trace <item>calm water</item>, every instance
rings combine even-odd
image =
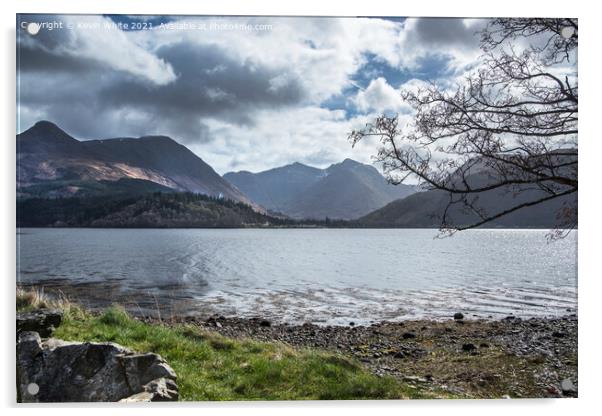
[[[576,231],[561,241],[547,243],[545,230],[477,230],[458,233],[453,238],[436,239],[437,230],[262,229],[208,230],[24,229],[18,235],[18,281],[64,292],[90,307],[103,307],[115,301],[125,303],[134,311],[161,310],[161,314],[212,314],[267,317],[279,321],[342,324],[424,317],[447,318],[457,311],[480,317],[562,315],[575,310],[577,300],[576,261]]]

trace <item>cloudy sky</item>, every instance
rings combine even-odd
[[[482,20],[460,19],[230,17],[96,16],[47,16],[21,15],[18,32],[18,130],[23,131],[40,119],[51,120],[78,139],[167,135],[188,147],[222,174],[232,170],[258,171],[298,161],[320,167],[339,162],[347,157],[368,163],[376,150],[376,143],[367,141],[352,149],[346,134],[383,112],[400,114],[402,122],[410,119],[410,110],[400,99],[399,88],[411,88],[429,80],[451,84],[474,66],[480,54],[476,32],[485,24]],[[29,22],[38,22],[42,28],[32,36],[25,28]]]

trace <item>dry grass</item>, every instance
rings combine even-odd
[[[53,308],[62,310],[68,312],[78,308],[62,292],[56,294],[50,295],[46,293],[43,288],[31,287],[27,288],[17,287],[16,294],[16,307],[17,311],[25,311],[44,308]]]

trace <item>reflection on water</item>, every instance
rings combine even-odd
[[[482,317],[514,314],[520,316],[562,315],[576,308],[576,231],[560,242],[547,243],[543,230],[476,230],[460,233],[451,238],[435,239],[436,230],[271,229],[198,230],[27,229],[18,235],[18,282],[61,291],[90,307],[103,307],[115,302],[126,304],[133,312],[162,310],[164,314],[212,314],[258,316],[294,322],[340,323],[403,319],[419,317],[446,318],[457,311]]]

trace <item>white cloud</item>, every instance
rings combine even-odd
[[[409,106],[405,105],[400,95],[400,91],[394,88],[383,78],[379,78],[373,79],[365,89],[359,91],[353,101],[359,111],[365,113],[369,111],[375,111],[380,113],[387,112],[405,112],[410,110]]]
[[[157,85],[166,85],[177,79],[170,64],[159,58],[151,51],[147,50],[145,46],[136,42],[136,38],[117,28],[109,18],[100,16],[65,15],[60,18],[69,29],[63,30],[65,35],[60,42],[53,45],[57,54],[70,55],[77,59],[87,59],[104,64],[111,69],[124,72]]]

